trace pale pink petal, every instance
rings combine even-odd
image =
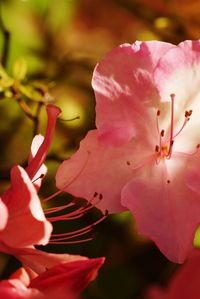
[[[200,142],[199,131],[194,129],[200,127],[199,107],[200,97],[200,91],[199,87],[200,83],[200,41],[185,41],[167,52],[159,61],[154,73],[154,79],[161,96],[161,101],[170,101],[170,94],[175,94],[174,109],[176,130],[181,127],[181,123],[183,123],[185,111],[193,110],[189,121],[180,135],[176,138],[175,147],[181,148],[186,152],[191,153],[195,151],[196,145]]]
[[[98,201],[99,195],[102,200],[97,206],[99,208],[103,211],[107,209],[111,212],[115,212],[124,210],[120,203],[121,199],[121,191],[124,185],[131,179],[133,174],[131,163],[135,162],[135,151],[137,146],[132,143],[131,142],[120,147],[107,146],[98,140],[97,130],[89,132],[80,145],[80,149],[68,160],[64,161],[59,168],[56,175],[56,182],[57,188],[70,193],[76,196],[91,200],[94,194],[98,193],[94,201]]]
[[[138,224],[139,232],[151,238],[165,255],[173,262],[182,263],[193,248],[193,241],[195,232],[200,222],[200,202],[199,195],[187,186],[186,182],[187,178],[187,171],[185,162],[176,157],[176,159],[171,158],[169,161],[160,161],[159,166],[155,163],[150,167],[146,167],[143,173],[125,186],[122,192],[122,204],[131,210]]]
[[[30,162],[26,169],[26,171],[31,179],[32,180],[35,176],[37,172],[40,168],[44,162],[48,153],[49,147],[50,147],[54,132],[57,118],[61,111],[59,108],[51,104],[48,104],[46,108],[47,110],[48,117],[48,121],[44,140],[33,159]]]
[[[176,94],[176,100],[182,105],[192,102],[195,97],[199,97],[200,93],[199,91],[200,73],[199,64],[200,66],[200,41],[184,41],[177,46],[168,51],[159,61],[155,70],[154,77],[161,96],[161,100],[165,101],[169,100],[169,95],[173,93]]]
[[[0,231],[4,229],[7,223],[8,217],[8,212],[6,207],[2,201],[0,197]]]
[[[11,171],[11,186],[3,195],[2,199],[8,210],[9,216],[6,228],[0,233],[0,240],[9,246],[14,247],[19,247],[30,246],[36,244],[45,245],[48,241],[50,237],[52,229],[52,225],[47,221],[45,217],[35,188],[29,178],[25,170],[18,166],[14,166]]]
[[[99,132],[107,143],[120,144],[131,139],[133,135],[136,135],[138,130],[138,122],[139,126],[148,121],[145,112],[144,104],[148,106],[148,102],[154,103],[154,104],[158,102],[158,96],[157,91],[152,79],[152,74],[156,64],[160,58],[170,49],[174,47],[173,45],[156,41],[150,42],[137,42],[133,45],[127,44],[122,45],[108,53],[105,57],[96,67],[93,76],[92,84],[95,92],[96,102],[96,124]]]
[[[33,139],[31,146],[31,151],[29,155],[28,163],[29,165],[37,153],[44,140],[44,137],[41,135],[36,135]],[[34,183],[35,188],[36,186],[37,191],[38,191],[41,185],[43,176],[45,176],[47,172],[47,168],[43,163],[36,173],[32,180]]]
[[[97,272],[104,262],[104,258],[97,258],[95,259],[90,259],[65,263],[60,264],[44,272],[33,280],[31,281],[30,286],[31,287],[39,290],[46,295],[54,296],[53,294],[61,298],[66,298],[66,294],[70,293],[76,295],[77,295],[87,286],[89,282],[96,278]]]

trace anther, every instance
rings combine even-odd
[[[162,138],[163,136],[164,138],[164,135],[165,131],[163,130],[162,129],[160,134]]]
[[[169,180],[167,180],[167,184],[170,184],[172,182]]]
[[[97,197],[98,193],[96,191],[93,196],[93,198]]]
[[[131,165],[130,161],[126,161],[126,163],[129,167]]]
[[[42,174],[41,175],[31,182],[34,183],[38,180],[43,178],[43,177],[46,175]]]
[[[157,110],[157,116],[160,116],[160,110]]]
[[[189,114],[190,117],[192,113],[192,110],[189,110],[188,114]]]
[[[159,152],[160,149],[158,145],[156,145],[155,148],[155,152]]]
[[[103,195],[101,194],[99,194],[99,199],[102,200],[103,199]]]

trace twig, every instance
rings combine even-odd
[[[16,99],[22,109],[26,116],[35,122],[36,120],[36,116],[34,116],[29,107],[23,99],[19,98]]]
[[[3,21],[2,14],[2,4],[0,1],[0,28],[3,34],[4,38],[4,42],[2,52],[1,62],[3,67],[6,67],[7,65],[9,55],[10,41],[10,33],[6,28]]]

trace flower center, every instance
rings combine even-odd
[[[159,118],[161,114],[160,110],[157,111],[156,124],[159,137],[159,146],[158,143],[155,147],[155,151],[157,155],[157,164],[163,158],[170,159],[172,155],[172,152],[175,138],[180,134],[190,119],[190,117],[192,114],[192,110],[187,111],[186,109],[185,113],[185,117],[182,125],[178,131],[179,132],[174,133],[174,106],[175,94],[171,94],[170,96],[171,100],[171,111],[170,118],[169,137],[165,139],[165,131],[164,129],[160,130],[159,123]],[[200,146],[196,145],[198,146],[197,148]]]

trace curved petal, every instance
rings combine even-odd
[[[22,262],[24,267],[29,270],[31,269],[32,273],[31,274],[31,278],[33,278],[38,275],[51,268],[61,263],[70,263],[76,261],[86,260],[88,258],[83,256],[78,255],[64,254],[57,254],[49,253],[35,249],[36,248],[9,248],[9,254],[11,254],[15,256]]]
[[[150,42],[137,42],[133,45],[127,44],[122,45],[108,53],[104,59],[96,66],[93,76],[92,83],[95,92],[96,100],[96,124],[99,132],[108,143],[120,144],[130,140],[133,135],[136,135],[139,123],[141,127],[146,121],[148,123],[144,104],[146,105],[150,102],[155,104],[158,100],[156,89],[152,79],[152,74],[155,66],[158,61],[167,51],[175,46],[170,44],[156,41]]]
[[[33,139],[32,141],[30,154],[29,155],[28,163],[29,165],[34,158],[38,151],[44,140],[44,137],[41,135],[36,135]],[[35,183],[33,183],[36,188],[37,192],[38,191],[40,187],[42,182],[43,176],[45,176],[47,172],[47,168],[43,163],[36,173],[32,180]]]
[[[187,169],[186,164],[182,161],[176,158],[176,161],[171,160],[166,162],[164,161],[160,161],[159,165],[153,164],[150,168],[145,170],[146,174],[143,173],[143,176],[133,180],[126,185],[122,192],[122,204],[131,210],[135,218],[141,233],[151,238],[165,255],[173,262],[182,263],[193,248],[193,241],[195,232],[200,222],[200,196],[186,185],[187,174]],[[171,170],[168,164],[171,163]]]
[[[186,41],[181,43],[177,46],[168,51],[159,61],[156,67],[154,75],[155,81],[163,101],[169,100],[169,95],[174,93],[176,95],[176,99],[182,106],[193,101],[194,97],[199,97],[200,91],[199,93],[200,71],[199,67],[200,63],[200,41]]]
[[[48,121],[44,140],[38,150],[34,157],[30,162],[26,168],[26,172],[27,172],[31,180],[32,180],[37,172],[40,168],[44,162],[48,153],[49,148],[53,137],[55,126],[57,118],[61,111],[60,108],[57,107],[51,104],[48,104],[46,108],[48,117]]]
[[[70,293],[75,295],[74,296],[78,295],[88,284],[92,280],[97,276],[97,272],[104,262],[104,258],[97,258],[95,259],[89,259],[71,262],[69,263],[62,263],[44,272],[37,277],[31,281],[30,286],[31,287],[39,290],[46,295],[50,295],[53,298],[66,298],[66,294]],[[53,297],[53,294],[57,296]]]
[[[182,133],[177,138],[177,145],[180,149],[182,146],[189,151],[194,151],[200,139],[198,130],[194,130],[195,127],[200,127],[199,109],[200,95],[199,84],[200,86],[200,41],[184,41],[176,47],[168,51],[159,61],[154,74],[155,82],[160,93],[161,99],[163,101],[170,101],[170,94],[175,94],[174,107],[175,119],[175,123],[179,123],[180,128],[180,118],[183,123],[185,111],[192,110],[192,114],[188,123],[184,128]],[[187,140],[187,143],[184,141]]]
[[[0,197],[0,231],[4,229],[7,223],[8,217],[8,212],[6,207],[2,201]]]
[[[115,212],[124,210],[120,203],[121,199],[121,191],[123,187],[132,177],[131,163],[134,158],[135,160],[134,152],[135,154],[134,143],[129,143],[120,147],[106,146],[99,140],[97,130],[89,132],[80,145],[80,149],[68,160],[64,161],[59,168],[56,175],[56,182],[57,188],[70,193],[76,196],[91,200],[94,194],[98,194],[102,200],[97,206],[99,208],[104,211],[107,209],[111,212]]]
[[[0,240],[6,244],[12,247],[19,247],[30,246],[36,244],[45,245],[48,241],[50,237],[52,229],[52,225],[47,221],[45,217],[36,191],[25,170],[18,166],[14,166],[11,171],[11,186],[3,195],[2,199],[8,210],[9,216],[6,228],[0,233]]]

